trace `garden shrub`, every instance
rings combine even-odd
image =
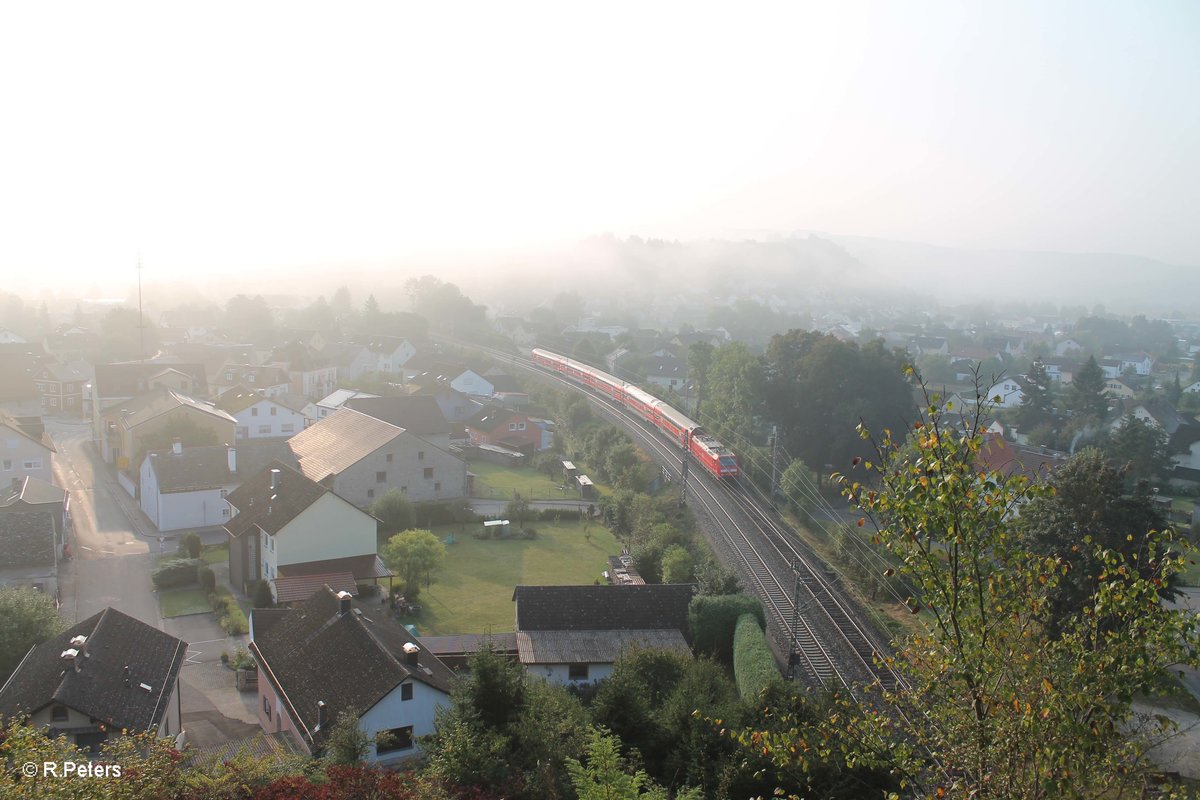
[[[765,627],[765,618],[759,600],[743,594],[733,595],[701,596],[693,597],[689,610],[689,619],[693,640],[693,648],[698,655],[709,655],[726,664],[732,664],[734,634],[739,618],[746,613],[752,614]]]
[[[151,573],[151,578],[156,588],[161,589],[176,588],[191,585],[197,581],[199,568],[204,564],[198,559],[173,559],[165,562]]]
[[[216,582],[216,577],[214,572],[209,566],[203,566],[198,569],[198,579],[202,589],[207,593],[215,590]]]

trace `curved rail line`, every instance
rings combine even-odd
[[[762,507],[746,488],[739,485],[718,484],[701,470],[689,470],[689,497],[698,502],[719,533],[723,547],[735,560],[763,603],[777,643],[796,654],[807,679],[817,687],[839,685],[851,690],[856,684],[877,682],[886,689],[895,689],[902,681],[883,661],[884,649],[859,621],[852,602],[841,597],[823,568],[815,565],[818,560],[798,547],[794,534]],[[597,407],[635,433],[640,442],[679,477],[684,453],[669,443],[619,403],[517,355],[472,343],[451,341],[457,345],[477,349],[545,379],[582,393]],[[803,612],[817,608],[825,624],[815,625]],[[820,635],[829,630],[836,631],[837,637]],[[797,580],[802,591],[793,591]]]

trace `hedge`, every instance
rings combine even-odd
[[[689,619],[693,640],[693,647],[697,654],[710,655],[725,664],[732,664],[734,635],[739,618],[744,614],[752,614],[765,628],[765,618],[759,600],[743,594],[713,596],[697,596],[690,602]]]
[[[165,562],[153,571],[151,577],[155,587],[159,589],[176,588],[190,585],[196,582],[198,578],[198,569],[205,563],[199,559],[173,559]]]
[[[735,680],[741,697],[745,700],[758,698],[764,689],[777,682],[782,682],[782,678],[762,628],[757,618],[752,613],[745,613],[738,619],[734,637],[733,661]]]
[[[221,593],[210,593],[207,598],[213,610],[217,615],[220,626],[230,635],[236,635],[248,632],[248,621],[245,613],[232,595]]]

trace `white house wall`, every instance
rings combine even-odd
[[[289,437],[304,430],[306,424],[304,415],[269,400],[265,399],[237,413],[238,439],[256,439]]]
[[[433,732],[435,712],[438,708],[449,704],[449,696],[419,681],[409,679],[413,686],[413,696],[411,700],[401,700],[401,686],[397,687],[378,703],[360,717],[360,729],[372,737],[379,732],[412,725],[414,744],[412,748],[384,753],[380,757],[373,746],[367,759],[385,764],[391,763],[417,755],[421,749],[416,740]]]
[[[171,492],[158,494],[158,529],[164,532],[192,528],[216,526],[222,525],[229,521],[228,504],[221,495],[221,488],[181,492]],[[143,507],[146,500],[146,493],[143,487]]]
[[[27,438],[14,430],[5,427],[0,429],[0,485],[10,486],[12,479],[27,476],[35,477],[48,483],[53,483],[52,452],[43,445]]]
[[[588,677],[584,680],[573,680],[569,678],[570,664],[525,664],[527,674],[544,679],[549,682],[567,686],[594,683],[612,676],[613,670],[613,663],[590,663],[588,667]]]
[[[466,462],[409,433],[405,432],[343,471],[335,479],[334,491],[360,508],[366,508],[392,489],[399,489],[413,502],[459,499],[466,496]],[[432,471],[430,477],[425,477],[427,468]]]
[[[278,566],[369,554],[373,555],[377,553],[376,520],[332,493],[325,493],[273,537],[275,546],[275,551],[263,551],[263,560],[272,566],[270,578],[276,577],[275,570]]]
[[[450,382],[451,388],[468,395],[486,397],[491,397],[494,393],[494,386],[484,378],[471,370],[467,370]]]

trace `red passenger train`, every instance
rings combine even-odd
[[[698,424],[665,402],[634,385],[620,380],[605,372],[582,363],[542,349],[534,349],[531,354],[535,363],[564,375],[619,402],[665,434],[681,448],[689,451],[710,474],[718,478],[735,478],[740,472],[736,455],[704,432]]]

